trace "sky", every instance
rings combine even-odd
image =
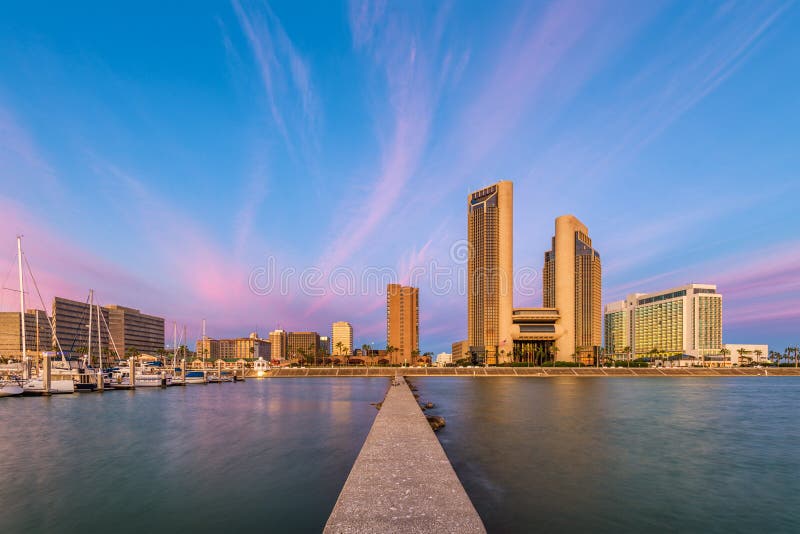
[[[99,303],[134,307],[188,328],[191,345],[206,318],[208,336],[229,337],[281,328],[329,333],[332,321],[351,321],[356,345],[386,346],[385,285],[389,280],[420,286],[420,350],[439,353],[466,336],[466,296],[463,285],[467,194],[500,179],[514,181],[515,306],[541,306],[541,265],[558,215],[574,214],[584,222],[603,261],[603,302],[692,282],[717,284],[723,296],[724,342],[767,343],[776,350],[800,343],[800,222],[796,200],[800,187],[800,6],[795,1],[472,2],[234,2],[17,2],[6,5],[0,23],[0,269],[3,311],[18,310],[15,236],[20,234],[39,292],[28,277],[27,290],[30,307],[49,306],[56,295],[83,301],[92,287]]]

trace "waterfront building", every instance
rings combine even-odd
[[[320,348],[322,357],[327,357],[331,355],[331,338],[328,336],[320,336]]]
[[[341,321],[332,323],[332,354],[337,355],[351,355],[353,352],[353,330],[352,325],[348,322]]]
[[[727,343],[722,346],[728,351],[724,358],[729,366],[736,365],[746,365],[752,362],[759,363],[769,362],[769,349],[767,344],[731,344]]]
[[[543,307],[547,309],[558,309],[562,333],[555,341],[558,360],[567,361],[577,358],[588,364],[594,362],[602,342],[602,283],[600,254],[593,248],[587,227],[573,215],[564,215],[555,220],[555,232],[550,250],[545,253],[543,271]]]
[[[510,332],[513,303],[513,184],[509,181],[501,181],[468,195],[467,295],[468,299],[468,343],[472,358],[490,364],[503,362],[497,358],[501,351],[507,355],[511,346]],[[505,361],[509,360],[510,356],[505,356]]]
[[[682,286],[652,293],[636,293],[628,295],[625,300],[607,304],[605,308],[605,328],[606,338],[605,347],[607,354],[620,358],[625,357],[639,358],[652,357],[660,359],[673,358],[685,355],[696,359],[719,355],[722,347],[722,295],[718,293],[715,284],[688,284]]]
[[[513,341],[512,357],[514,361],[540,365],[554,357],[553,345],[564,333],[560,323],[560,314],[558,309],[552,308],[515,308],[512,313],[511,337]]]
[[[205,358],[206,361],[213,361],[220,358],[220,341],[206,336],[200,338],[196,343],[196,355],[199,360]]]
[[[451,343],[451,352],[454,363],[462,359],[468,358],[470,354],[469,349],[469,344],[468,340],[462,340]]]
[[[108,313],[108,324],[111,335],[117,350],[121,356],[126,355],[130,348],[140,353],[153,355],[165,348],[165,325],[164,318],[145,314],[136,309],[115,305],[104,306]]]
[[[287,358],[287,333],[283,330],[277,329],[269,333],[269,339],[271,346],[271,359],[275,361],[281,361]]]
[[[260,358],[267,360],[271,360],[271,343],[267,340],[259,338],[258,333],[254,332],[247,337],[223,339],[217,340],[218,348],[215,359],[219,358],[228,361],[234,362],[240,360],[256,360]]]
[[[303,357],[307,362],[315,361],[319,363],[322,357],[320,343],[320,335],[316,332],[307,331],[303,332],[289,332],[287,335],[287,354],[289,358],[296,359]]]
[[[84,353],[88,343],[88,332],[90,306],[88,302],[80,302],[55,296],[52,307],[53,337],[51,344],[55,345],[57,339],[63,351]],[[100,311],[101,318],[100,341],[101,349],[108,354],[109,348],[109,331],[106,327],[109,323],[109,311],[101,306]],[[97,339],[96,310],[92,306],[92,325],[93,332],[92,341],[93,353],[96,348]],[[117,345],[120,357],[125,358],[124,352]],[[162,348],[163,346],[163,332],[162,334]],[[115,345],[118,340],[114,339]]]
[[[454,358],[453,354],[449,353],[442,352],[437,355],[434,363],[438,367],[443,367],[448,365],[452,365],[454,362]]]
[[[38,353],[52,350],[52,332],[50,324],[45,312],[41,310],[31,309],[25,312],[26,349],[30,353]],[[22,354],[22,324],[20,312],[0,312],[0,358],[20,358]]]
[[[390,354],[391,364],[414,364],[419,352],[419,319],[418,288],[396,284],[387,284],[387,310],[386,314],[387,328],[387,345],[397,349]]]

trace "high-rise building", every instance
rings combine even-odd
[[[545,253],[543,272],[543,308],[556,308],[559,313],[559,323],[563,333],[555,341],[558,360],[569,361],[579,357],[585,364],[594,362],[602,341],[602,291],[600,255],[592,246],[587,227],[573,215],[567,215],[556,218],[555,235],[552,239],[552,248]]]
[[[320,344],[321,356],[328,358],[331,354],[331,338],[328,336],[320,336]]]
[[[513,184],[509,181],[501,181],[473,193],[468,198],[468,263],[467,267],[468,315],[468,341],[472,358],[491,364],[499,363],[498,354],[503,354],[502,360],[509,361],[512,344],[510,332],[513,303]]]
[[[271,346],[271,359],[279,361],[286,359],[287,355],[287,333],[283,330],[277,329],[269,333],[269,339]]]
[[[717,293],[715,284],[688,284],[682,286],[648,294],[636,293],[627,296],[626,300],[606,304],[605,311],[606,352],[619,358],[629,356],[636,358],[655,356],[662,358],[685,355],[697,358],[712,355],[718,355],[722,346],[722,295]]]
[[[332,348],[332,354],[337,355],[351,355],[353,352],[353,330],[352,325],[348,322],[340,321],[332,323]]]
[[[26,351],[31,354],[52,350],[52,333],[49,321],[44,311],[31,309],[25,312]],[[18,358],[22,355],[21,333],[22,327],[21,316],[19,312],[0,312],[0,354],[4,357],[13,357]]]
[[[104,306],[108,313],[108,325],[117,350],[121,356],[126,354],[129,349],[134,349],[140,353],[154,355],[165,346],[165,337],[164,318],[144,314],[136,309],[115,305]]]
[[[323,355],[321,354],[320,335],[316,332],[305,331],[307,332],[289,332],[287,335],[287,353],[288,357],[297,359],[302,358],[310,362],[320,362]]]
[[[419,351],[419,313],[418,288],[396,284],[387,284],[387,345],[397,349],[389,355],[393,364],[415,364],[414,357]]]
[[[88,302],[79,302],[59,297],[55,297],[53,302],[52,317],[54,327],[52,344],[56,345],[56,338],[62,350],[66,352],[83,352],[87,348],[90,320],[89,316],[90,306]],[[100,307],[101,323],[100,335],[102,351],[108,351],[109,347],[108,324],[109,326],[109,313],[107,309]],[[97,314],[96,309],[93,305],[91,322],[93,331],[91,345],[96,351],[97,333]],[[121,349],[117,348],[120,357],[124,359],[125,355]],[[163,330],[162,332],[162,347],[163,345]],[[118,340],[114,338],[115,345]]]

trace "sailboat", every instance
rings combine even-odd
[[[31,363],[27,353],[27,332],[25,314],[25,299],[22,242],[21,234],[17,239],[17,252],[19,279],[21,334],[21,345],[23,372],[23,380],[27,379],[21,386],[22,391],[18,393],[20,384],[3,384],[2,389],[6,394],[2,396],[25,394],[74,393],[74,386],[71,376],[64,376],[60,369],[55,369],[50,374],[50,388],[45,390],[45,376],[31,377]],[[50,353],[43,353],[43,357],[48,359],[44,364],[45,369],[50,369]],[[62,353],[62,361],[66,362]]]
[[[205,366],[205,356],[206,350],[205,348],[207,339],[206,334],[206,322],[203,318],[202,327],[202,338],[203,342],[202,349],[202,370],[197,370],[187,371],[185,377],[185,384],[205,384],[209,382]]]

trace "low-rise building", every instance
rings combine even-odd
[[[164,318],[145,314],[136,309],[115,305],[104,306],[107,311],[109,330],[115,346],[120,355],[124,355],[131,349],[144,354],[156,354],[165,347],[165,323]]]
[[[453,354],[449,353],[442,352],[442,353],[437,354],[434,364],[438,367],[443,367],[454,364],[453,358]]]
[[[469,345],[468,340],[461,340],[452,343],[451,348],[451,356],[454,363],[459,360],[464,359],[469,357]]]
[[[764,344],[724,344],[723,346],[726,350],[725,358],[727,365],[746,365],[753,362],[758,363],[763,363],[768,361],[769,355],[768,345]]]
[[[52,330],[48,319],[44,311],[32,309],[25,312],[26,351],[32,354],[52,350]],[[17,312],[0,312],[0,357],[20,359],[22,352],[21,332],[22,328],[21,314]]]

